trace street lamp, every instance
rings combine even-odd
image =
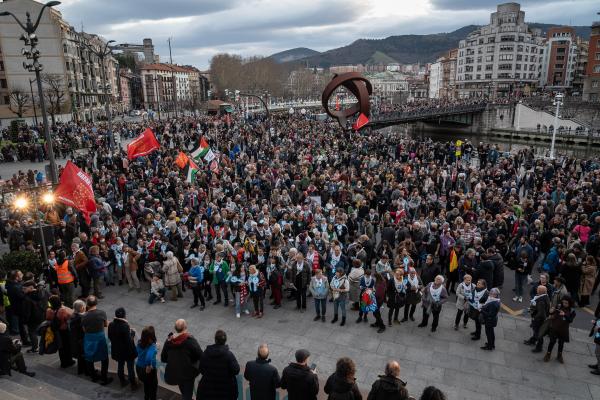
[[[161,121],[160,93],[159,92],[160,87],[158,82],[161,80],[157,77],[155,75],[152,79],[152,80],[154,83],[154,87],[156,88],[155,93],[155,94],[157,101],[157,105],[159,121]]]
[[[556,106],[554,122],[551,145],[550,154],[550,159],[554,159],[555,157],[555,141],[557,129],[559,112],[563,99],[563,94],[559,93],[557,93],[555,97],[554,103]]]
[[[30,63],[24,62],[23,67],[31,72],[35,72],[37,83],[39,99],[41,108],[44,126],[44,137],[46,142],[50,166],[50,172],[52,183],[56,184],[58,180],[56,163],[55,161],[52,141],[50,133],[47,115],[43,93],[42,82],[40,77],[40,73],[43,68],[42,64],[39,63],[40,53],[36,48],[38,39],[35,33],[38,27],[43,13],[46,8],[59,5],[61,1],[49,1],[43,5],[36,20],[35,24],[32,23],[30,13],[26,12],[26,21],[24,25],[13,13],[7,11],[0,13],[0,16],[12,16],[19,25],[25,32],[20,38],[26,45],[30,47],[29,50],[23,49],[22,52],[27,59],[33,61]]]
[[[44,258],[44,262],[48,261],[47,249],[43,230],[42,221],[38,212],[38,202],[40,198],[43,205],[52,205],[55,201],[55,197],[53,193],[49,191],[41,195],[38,191],[31,192],[31,199],[24,194],[16,197],[13,204],[15,209],[20,212],[26,212],[30,207],[32,199],[33,201],[33,206],[32,210],[34,213],[37,223],[37,227],[39,231],[42,250]]]
[[[114,156],[114,150],[115,146],[113,133],[112,130],[112,116],[109,103],[110,96],[108,92],[109,86],[106,82],[105,57],[112,54],[112,49],[108,46],[116,41],[110,40],[106,42],[102,51],[98,51],[83,40],[79,43],[81,43],[93,54],[100,60],[101,66],[101,72],[102,88],[105,99],[104,103],[107,120],[107,133],[109,137],[111,156]],[[82,38],[85,32],[81,32]]]

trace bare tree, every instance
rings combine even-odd
[[[10,91],[9,96],[9,107],[10,111],[17,115],[18,118],[22,118],[24,113],[29,109],[29,103],[31,99],[29,94],[27,94],[25,90],[19,88],[15,88]]]
[[[44,74],[41,76],[42,82],[47,86],[44,92],[44,96],[48,104],[48,111],[51,116],[53,126],[56,122],[55,118],[56,114],[60,114],[64,109],[66,105],[66,92],[64,86],[64,80],[62,76],[58,74]]]

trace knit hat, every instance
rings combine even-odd
[[[115,317],[120,318],[125,318],[126,314],[126,312],[124,308],[122,307],[120,307],[115,310]]]

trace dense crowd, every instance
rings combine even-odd
[[[514,302],[530,301],[532,336],[525,341],[542,352],[544,336],[550,338],[544,361],[548,361],[556,342],[561,363],[576,305],[586,306],[599,283],[600,213],[598,199],[600,172],[597,160],[561,157],[556,160],[536,159],[529,148],[508,156],[489,144],[474,145],[466,141],[442,143],[401,139],[391,132],[343,133],[332,123],[284,117],[270,121],[188,117],[152,125],[162,149],[130,162],[122,152],[112,157],[102,144],[74,157],[75,163],[92,176],[98,209],[88,225],[74,209],[56,205],[45,208],[45,220],[54,227],[54,243],[49,243],[49,263],[41,274],[6,271],[5,300],[8,329],[38,352],[37,326],[57,318],[66,332],[71,317],[60,319],[59,311],[71,307],[84,318],[94,309],[104,286],[125,285],[147,297],[150,304],[181,300],[184,290],[193,292],[192,307],[231,306],[234,318],[262,318],[265,313],[276,313],[286,297],[301,313],[314,306],[315,321],[347,325],[349,311],[358,323],[369,321],[376,332],[414,322],[419,307],[421,328],[439,329],[439,316],[445,303],[456,302],[455,330],[473,321],[472,340],[479,341],[483,328],[487,340],[481,349],[494,351],[501,290],[514,290]],[[189,183],[174,161],[180,150],[192,150],[203,135],[217,155],[218,169],[203,167]],[[103,350],[105,316],[91,318],[83,340],[92,344],[79,352],[84,363],[81,370],[107,383],[104,364],[100,379],[89,362],[109,360]],[[26,228],[32,220],[16,211],[8,211],[4,234],[12,250],[39,251]],[[347,392],[353,373],[345,360],[338,387]],[[515,288],[503,288],[505,267],[515,272]],[[187,340],[184,323],[180,323],[171,345]],[[305,353],[296,359],[308,371]],[[72,364],[72,354],[66,355],[62,366]],[[141,127],[132,125],[128,129],[134,137]],[[46,308],[48,294],[54,295],[49,312]],[[595,328],[594,341],[600,344],[600,332]],[[150,375],[152,363],[140,365]],[[140,342],[152,343],[146,334]],[[30,312],[38,305],[44,312]],[[125,379],[121,364],[119,378]],[[87,306],[76,298],[87,299]]]

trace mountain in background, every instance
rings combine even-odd
[[[300,48],[284,51],[270,56],[280,62],[287,62],[292,61],[301,62],[311,67],[316,66],[326,68],[334,65],[399,63],[404,64],[433,62],[450,50],[457,47],[460,40],[465,39],[467,35],[480,26],[474,25],[469,25],[451,32],[422,35],[402,35],[392,36],[382,39],[360,39],[346,46],[330,50],[320,53],[310,49]],[[574,26],[577,35],[583,38],[589,38],[591,28],[584,26]],[[529,23],[529,27],[540,29],[545,33],[550,27],[561,26],[555,24]],[[314,52],[311,54],[302,56],[302,52]]]
[[[320,54],[319,52],[308,48],[300,47],[276,53],[270,56],[274,60],[279,63],[291,62],[295,61]]]

